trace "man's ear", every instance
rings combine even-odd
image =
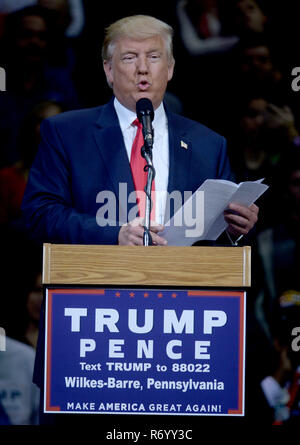
[[[106,77],[108,83],[111,87],[113,84],[113,73],[111,61],[107,60],[104,60],[103,63],[103,67]]]
[[[168,69],[168,81],[170,81],[172,79],[174,71],[175,62],[174,58],[173,61],[169,64]]]

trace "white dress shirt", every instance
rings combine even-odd
[[[162,102],[159,107],[155,110],[154,117],[152,124],[154,131],[154,139],[152,155],[153,155],[153,165],[156,171],[155,180],[155,190],[156,194],[155,198],[155,218],[157,223],[163,224],[164,220],[167,192],[169,169],[169,150],[168,127],[167,117]],[[119,121],[129,161],[130,161],[132,145],[138,128],[131,123],[137,118],[136,113],[126,108],[115,98],[114,101],[114,105]]]

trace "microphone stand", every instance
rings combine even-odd
[[[152,156],[153,134],[153,129],[151,135],[147,134],[144,137],[145,143],[141,149],[141,153],[142,157],[144,157],[146,161],[146,165],[144,169],[147,173],[147,180],[145,188],[146,197],[145,210],[145,221],[143,239],[143,245],[148,246],[152,245],[152,238],[150,232],[150,218],[152,206],[152,201],[151,197],[152,185],[155,175],[155,170],[152,161]]]

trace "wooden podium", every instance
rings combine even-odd
[[[44,244],[43,279],[43,284],[52,285],[135,285],[158,286],[186,286],[244,288],[251,287],[251,247],[167,247],[121,246]]]
[[[251,247],[164,247],[44,244],[43,277],[46,298],[45,385],[44,413],[65,413],[128,414],[226,415],[244,416],[245,317],[245,291],[251,286]],[[94,383],[95,391],[81,389],[86,381]],[[126,407],[125,412],[120,412],[120,406]]]

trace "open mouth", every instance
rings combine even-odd
[[[141,80],[141,81],[137,83],[137,87],[138,86],[140,90],[144,91],[148,89],[151,85],[151,83],[146,80]]]

